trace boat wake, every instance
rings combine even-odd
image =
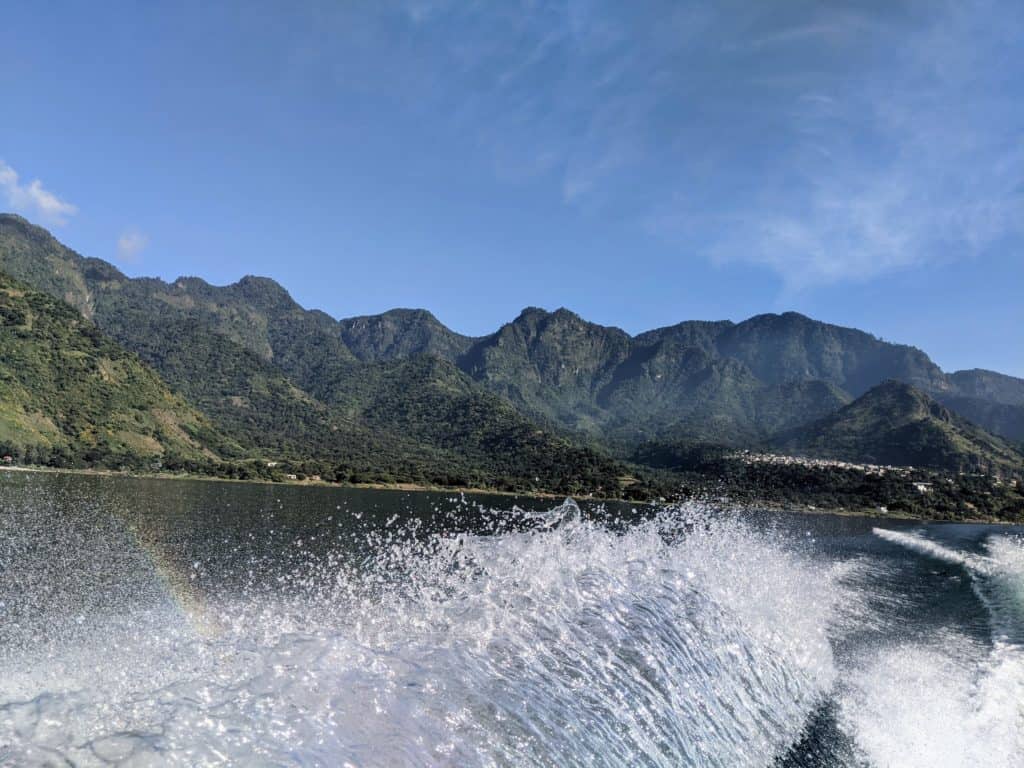
[[[1020,628],[1024,627],[1024,540],[1017,536],[997,535],[988,537],[984,553],[960,551],[931,540],[924,535],[875,528],[876,536],[937,561],[964,568],[976,594],[988,610],[992,641],[986,645],[955,631],[943,632],[924,641],[875,649],[843,682],[842,716],[871,765],[904,767],[985,766],[992,768],[1018,768],[1024,764],[1024,647]]]
[[[170,600],[166,626],[153,619],[102,624],[89,642],[47,646],[44,658],[5,653],[0,685],[0,764],[123,764],[206,765],[263,764],[401,766],[435,765],[482,766],[764,766],[786,753],[834,685],[836,673],[827,631],[837,605],[845,600],[840,568],[821,567],[779,538],[694,506],[664,511],[646,522],[617,528],[584,519],[569,501],[541,518],[517,511],[518,520],[487,535],[379,531],[357,559],[344,548],[302,562],[268,589],[255,586],[232,595],[211,595],[204,608],[217,632],[200,632],[182,615],[195,601]],[[76,670],[65,680],[45,670]]]
[[[812,538],[754,525],[754,517],[691,505],[661,510],[642,520],[596,520],[570,501],[542,513],[462,509],[431,532],[429,518],[369,522],[361,529],[339,512],[297,532],[268,513],[261,533],[210,539],[208,560],[171,527],[146,529],[144,521],[84,510],[55,525],[50,506],[0,519],[0,765],[717,766],[819,767],[1020,766],[1024,747],[1024,542],[1018,537],[994,534],[976,552],[949,546],[918,532],[874,530],[887,543],[834,556]],[[971,605],[949,608],[905,633],[891,624],[938,599],[915,591],[946,584]],[[971,633],[973,610],[990,633]]]

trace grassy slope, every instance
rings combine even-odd
[[[71,306],[0,274],[0,447],[20,457],[74,464],[151,466],[154,459],[181,458],[204,460],[234,449],[202,415],[169,390],[161,380],[137,358],[104,337],[95,326]]]

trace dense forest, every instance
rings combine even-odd
[[[791,313],[757,316],[741,323],[688,321],[635,336],[587,321],[567,310],[528,309],[492,334],[473,338],[450,331],[426,310],[400,310],[341,320],[301,307],[273,280],[249,276],[225,287],[194,279],[129,278],[105,261],[82,257],[20,217],[0,214],[0,354],[0,449],[11,461],[65,467],[196,473],[230,478],[358,483],[397,483],[646,499],[725,495],[744,501],[897,511],[934,517],[1020,515],[1017,479],[1024,475],[1024,381],[986,370],[945,373],[921,351]],[[915,474],[875,472],[829,464],[748,462],[737,457],[745,450],[872,464],[912,466]]]

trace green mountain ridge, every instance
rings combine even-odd
[[[566,309],[550,312],[531,308],[491,336],[477,341],[458,362],[469,374],[530,413],[551,418],[566,427],[595,435],[612,434],[628,442],[672,438],[684,433],[693,438],[741,445],[766,439],[775,432],[835,410],[880,381],[894,377],[934,391],[951,391],[947,376],[918,349],[883,342],[863,332],[817,322],[796,313],[757,316],[742,323],[690,321],[632,337],[620,330],[588,323]],[[817,382],[817,388],[799,387]],[[997,417],[994,427],[1004,426]]]
[[[103,336],[96,326],[67,304],[0,273],[0,451],[17,459],[68,466],[154,467],[168,462],[216,460],[239,449],[215,430],[207,418],[167,388],[163,381],[137,358]]]
[[[450,363],[432,358],[405,358],[386,364],[361,364],[340,339],[336,322],[323,313],[304,311],[275,281],[250,276],[221,289],[198,278],[181,278],[172,283],[151,279],[130,279],[108,263],[79,256],[23,220],[0,216],[0,268],[36,277],[42,285],[91,315],[107,336],[134,352],[202,413],[232,446],[218,458],[242,460],[260,457],[301,462],[315,459],[317,473],[350,480],[379,481],[408,480],[449,484],[480,484],[518,489],[531,488],[576,492],[601,489],[614,494],[631,470],[600,452],[574,443],[520,415],[506,402],[479,387]]]
[[[856,400],[833,414],[779,436],[771,442],[774,448],[821,458],[838,459],[882,465],[909,465],[953,472],[1022,475],[1024,456],[1010,444],[957,415],[922,391],[903,382],[888,381],[873,388]]]
[[[1009,404],[982,398],[944,393],[935,395],[936,399],[956,413],[992,433],[1003,437],[1016,445],[1024,446],[1024,406]]]
[[[393,309],[378,315],[349,318],[339,321],[342,340],[358,359],[369,362],[402,359],[424,354],[430,354],[453,362],[468,349],[473,339],[450,330],[428,311],[420,309]]]
[[[567,492],[619,492],[628,469],[598,452],[576,446],[530,422],[499,398],[481,391],[451,364],[430,356],[351,370],[359,381],[348,388],[345,414],[310,397],[260,362],[256,354],[225,339],[219,347],[197,342],[186,323],[162,327],[166,334],[183,342],[142,351],[157,361],[184,394],[212,418],[204,417],[173,392],[139,358],[124,351],[68,304],[16,282],[0,272],[0,316],[3,320],[0,413],[0,451],[21,460],[65,466],[101,466],[145,469],[255,457],[243,444],[279,457],[320,459],[314,468],[337,479],[372,481],[411,480],[453,485],[482,484],[513,489],[536,488]],[[162,339],[135,318],[140,338]],[[221,422],[240,442],[225,439],[212,425]],[[207,399],[211,388],[235,393],[224,399]],[[393,430],[396,412],[405,428],[400,436]],[[192,377],[196,367],[207,371],[202,380]]]
[[[18,216],[0,214],[0,269],[76,307],[109,336],[151,366],[245,456],[262,455],[322,459],[370,468],[375,452],[394,473],[429,473],[445,462],[465,474],[475,467],[514,467],[520,481],[529,475],[526,456],[539,460],[527,434],[542,434],[567,471],[592,461],[589,452],[604,446],[626,458],[643,442],[712,442],[737,447],[755,446],[834,413],[882,382],[893,379],[918,387],[947,406],[1011,440],[1024,441],[1024,380],[986,371],[943,372],[922,351],[792,313],[756,316],[745,321],[688,321],[637,335],[589,322],[568,310],[527,309],[492,334],[474,338],[451,331],[426,310],[395,309],[381,314],[337,320],[323,312],[304,309],[273,279],[248,276],[228,286],[214,286],[195,276],[164,280],[128,277],[106,262],[81,256]],[[629,472],[626,466],[607,464],[601,476]],[[463,412],[488,428],[475,433]],[[499,445],[513,456],[509,463],[497,455]]]
[[[954,389],[959,395],[1013,406],[1024,406],[1024,379],[1014,377],[992,371],[981,369],[973,369],[958,371],[949,375]]]

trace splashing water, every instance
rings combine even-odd
[[[778,768],[1021,766],[1024,728],[1024,541],[1005,528],[938,526],[873,531],[869,521],[846,518],[761,517],[755,512],[692,505],[618,518],[571,502],[535,511],[477,508],[462,499],[229,486],[19,478],[0,492],[0,766],[68,765],[649,766],[772,766]]]
[[[801,735],[809,715],[833,687],[836,671],[827,632],[836,605],[844,598],[838,573],[804,557],[779,537],[752,530],[734,517],[716,517],[697,506],[664,511],[644,522],[620,528],[584,519],[571,501],[539,517],[521,512],[489,534],[422,534],[392,526],[372,534],[356,559],[344,548],[300,559],[270,587],[256,583],[233,594],[208,595],[200,631],[192,617],[197,599],[162,601],[158,609],[142,594],[127,614],[106,622],[90,617],[96,631],[31,650],[15,642],[4,656],[0,694],[0,764],[358,765],[599,766],[641,765],[748,766],[769,764]],[[160,569],[139,563],[133,575],[141,581],[158,577]],[[183,579],[161,578],[164,590]]]
[[[984,554],[953,549],[919,534],[875,529],[874,533],[882,539],[951,565],[963,567],[971,581],[971,586],[989,612],[991,645],[987,648],[958,632],[944,632],[924,642],[886,647],[850,674],[844,686],[843,711],[849,728],[871,765],[931,768],[982,766],[989,768],[1020,768],[1024,763],[1024,621],[1024,538],[1000,535],[988,537]]]

